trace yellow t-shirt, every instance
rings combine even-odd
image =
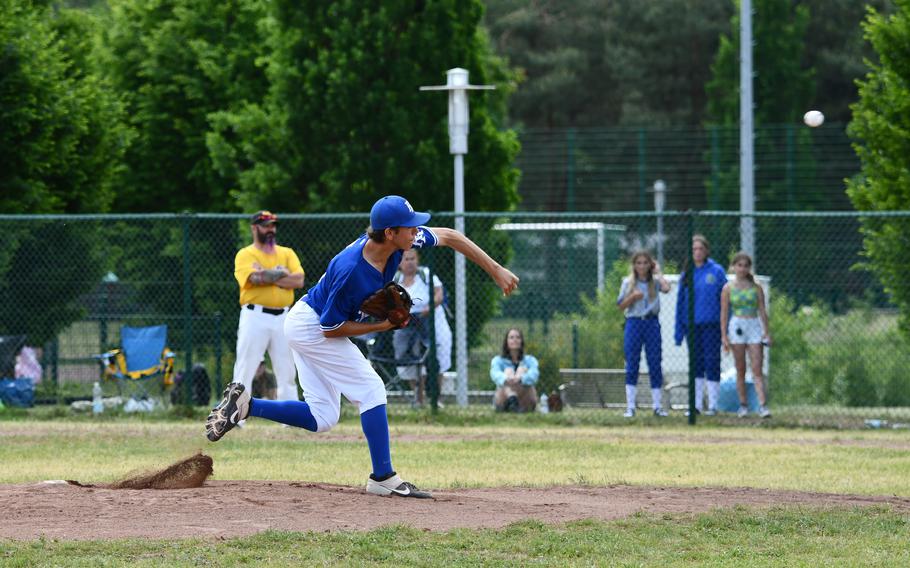
[[[296,253],[290,248],[276,245],[274,254],[268,254],[259,250],[252,244],[238,251],[235,257],[235,277],[240,287],[239,302],[241,306],[248,304],[256,304],[272,308],[283,308],[291,305],[294,301],[294,290],[281,288],[275,284],[261,285],[254,285],[249,282],[249,276],[257,270],[253,265],[257,263],[264,269],[273,269],[280,265],[288,269],[292,274],[304,272]]]

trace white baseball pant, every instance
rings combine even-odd
[[[295,380],[296,371],[290,349],[284,334],[284,323],[288,312],[278,315],[263,313],[260,306],[254,306],[253,311],[245,307],[240,309],[236,354],[233,377],[233,382],[241,383],[250,391],[255,373],[267,350],[268,351],[277,385],[277,399],[282,400],[299,400]]]
[[[326,338],[321,329],[318,314],[302,300],[296,303],[285,320],[285,335],[289,343],[305,398],[317,423],[317,432],[327,431],[337,424],[340,414],[340,396],[343,395],[363,413],[387,402],[385,386],[382,380],[354,343],[346,337]]]

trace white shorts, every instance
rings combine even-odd
[[[760,344],[764,335],[762,325],[759,318],[745,318],[732,316],[729,321],[727,337],[730,343],[738,345],[743,344],[747,345],[752,344]]]
[[[387,402],[385,386],[382,380],[354,343],[347,337],[329,338],[325,337],[320,326],[319,317],[311,307],[302,300],[295,304],[285,319],[284,331],[297,367],[298,377],[306,401],[317,422],[317,432],[327,431],[337,423],[340,415],[340,396],[343,395],[363,413]]]

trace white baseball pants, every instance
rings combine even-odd
[[[317,433],[331,429],[339,421],[341,394],[357,407],[361,414],[387,402],[385,384],[357,347],[346,337],[326,338],[321,330],[319,317],[311,307],[303,301],[298,301],[292,308],[285,321],[285,335],[289,343],[305,398],[317,423]]]
[[[250,391],[255,373],[267,350],[268,351],[277,385],[277,399],[282,400],[299,400],[295,380],[296,371],[290,349],[284,334],[284,322],[287,317],[287,312],[279,315],[274,315],[262,312],[258,305],[254,310],[241,307],[238,328],[236,355],[233,377],[233,382],[241,383]]]

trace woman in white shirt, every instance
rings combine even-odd
[[[411,323],[407,327],[395,331],[393,340],[396,361],[418,360],[429,344],[429,317],[431,297],[434,308],[434,320],[436,343],[436,356],[439,367],[439,381],[437,385],[442,385],[442,374],[451,368],[451,355],[452,333],[443,307],[444,293],[442,283],[437,276],[433,274],[433,293],[429,290],[429,268],[419,266],[419,256],[417,250],[411,249],[404,252],[394,280],[405,288],[413,300]],[[415,403],[423,405],[427,367],[425,362],[420,365],[397,366],[397,372],[401,378],[415,383],[416,395]]]

